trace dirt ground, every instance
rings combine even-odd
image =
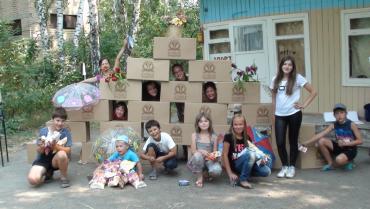
[[[181,162],[176,173],[169,175],[160,174],[158,180],[154,181],[146,180],[148,187],[136,190],[129,185],[123,189],[109,188],[102,190],[90,190],[86,176],[92,172],[96,165],[92,164],[80,165],[78,161],[80,148],[77,143],[73,148],[72,161],[70,165],[69,173],[72,187],[65,189],[59,188],[58,173],[56,173],[54,181],[37,188],[30,187],[25,179],[30,166],[27,162],[25,148],[21,149],[10,154],[10,162],[6,163],[5,167],[0,167],[0,209],[23,208],[38,208],[42,209],[51,208],[86,208],[90,209],[105,208],[125,208],[172,209],[176,208],[203,209],[219,209],[230,208],[234,209],[249,208],[319,208],[358,209],[370,208],[370,183],[369,179],[370,167],[370,159],[366,149],[360,149],[356,161],[356,166],[353,171],[347,172],[340,169],[329,172],[321,172],[317,169],[303,170],[298,170],[296,178],[292,179],[277,179],[275,170],[270,177],[253,179],[254,189],[250,190],[230,186],[228,179],[225,174],[212,182],[206,182],[204,188],[195,188],[194,183],[194,178],[185,166],[185,162]],[[181,179],[186,179],[192,182],[190,186],[180,187],[177,181]],[[149,168],[145,166],[145,174],[149,173]]]

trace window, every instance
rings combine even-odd
[[[11,27],[14,37],[15,36],[23,35],[22,34],[21,19],[15,19],[17,20],[13,20],[10,24],[9,22],[9,26]]]
[[[262,25],[260,24],[258,25],[252,25],[238,26],[234,27],[235,45],[235,51],[237,52],[248,51],[252,51],[263,50],[263,40]]]
[[[277,52],[276,61],[278,67],[281,59],[285,56],[289,55],[294,57],[296,64],[297,72],[301,74],[302,76],[307,77],[308,73],[306,72],[305,51],[305,43],[304,24],[304,20],[300,19],[292,20],[287,19],[282,21],[278,20],[275,23],[275,36],[274,36],[276,47],[276,54]]]
[[[370,86],[370,55],[369,51],[370,45],[370,9],[364,9],[362,10],[351,10],[343,11],[341,16],[342,20],[342,84],[345,86]]]
[[[76,28],[77,16],[75,15],[63,15],[63,29],[74,29]],[[55,14],[50,14],[50,18],[49,25],[51,28],[57,28],[57,15]]]
[[[229,28],[224,26],[220,26],[212,28],[211,29],[205,31],[209,32],[205,34],[207,40],[209,40],[208,43],[208,47],[206,47],[206,50],[210,56],[210,60],[224,60],[231,59],[231,54],[232,48],[231,50],[230,35]]]

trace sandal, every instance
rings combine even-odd
[[[196,181],[195,183],[196,187],[201,188],[203,187],[203,182],[201,181]]]
[[[149,179],[152,180],[157,180],[157,174],[156,170],[152,170],[149,175]]]
[[[61,179],[60,182],[60,186],[61,188],[65,188],[70,187],[69,180],[67,179]]]

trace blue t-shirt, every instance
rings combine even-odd
[[[122,156],[117,152],[117,151],[112,154],[108,159],[110,161],[123,160],[121,161],[126,160],[134,162],[138,162],[139,160],[139,158],[135,152],[129,149],[128,149],[126,153]]]

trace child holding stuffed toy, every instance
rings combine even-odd
[[[102,164],[95,170],[93,178],[90,182],[90,188],[95,188],[104,189],[105,184],[108,182],[108,186],[112,187],[117,186],[123,188],[125,184],[130,183],[136,188],[145,186],[145,183],[141,180],[145,179],[142,173],[142,166],[136,153],[132,150],[131,150],[128,142],[129,138],[125,135],[121,135],[117,137],[115,144],[116,151]]]
[[[195,122],[195,130],[196,132],[192,134],[191,152],[193,154],[187,165],[192,172],[197,175],[197,179],[195,183],[196,187],[203,187],[203,180],[204,176],[208,171],[208,175],[212,177],[221,175],[222,170],[221,166],[218,161],[219,153],[217,150],[218,146],[217,141],[217,135],[214,133],[210,116],[206,113],[202,112],[197,115]],[[207,171],[204,174],[203,171]]]
[[[28,180],[31,185],[36,186],[40,185],[46,180],[52,179],[54,170],[60,170],[61,178],[60,177],[61,182],[60,186],[63,188],[70,187],[69,182],[67,178],[67,172],[69,160],[68,156],[70,155],[71,151],[72,141],[70,132],[65,128],[65,121],[67,118],[67,114],[64,108],[59,107],[54,110],[52,117],[52,121],[47,123],[47,127],[42,128],[40,131],[40,137],[37,141],[37,149],[38,155],[36,159],[33,163],[28,175]]]

